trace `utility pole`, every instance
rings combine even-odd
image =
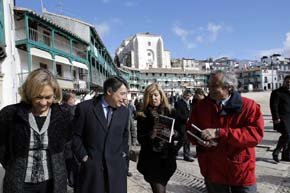
[[[42,13],[46,11],[46,9],[45,9],[43,4],[43,0],[40,0],[41,6],[41,11]]]
[[[271,89],[273,92],[274,88],[274,72],[273,71],[274,69],[273,56],[274,55],[270,56],[271,60],[271,69],[272,73],[271,71],[272,77],[272,87]]]
[[[273,62],[271,62],[272,70],[272,90],[274,90],[274,77],[273,66]]]

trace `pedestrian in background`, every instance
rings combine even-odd
[[[272,154],[273,158],[276,162],[279,162],[279,154],[283,149],[282,156],[282,160],[285,161],[290,161],[290,75],[289,75],[284,78],[283,86],[275,90],[271,93],[270,100],[270,107],[274,126],[274,130],[276,130],[282,134],[279,138],[277,145]]]
[[[179,148],[176,144],[163,141],[156,137],[157,131],[155,129],[158,123],[159,115],[163,115],[171,117],[174,117],[174,115],[164,92],[158,84],[154,83],[146,87],[144,94],[143,105],[143,111],[138,112],[137,119],[137,138],[141,147],[139,158],[137,165],[138,171],[144,175],[144,179],[149,183],[152,189],[153,193],[166,193],[166,186],[170,178],[176,170],[176,155]]]
[[[129,166],[130,160],[129,155],[130,157],[130,151],[132,151],[132,146],[134,146],[136,145],[137,135],[137,131],[134,124],[134,112],[135,114],[134,106],[130,103],[131,102],[127,99],[124,100],[124,105],[128,108],[130,117],[129,115],[128,130],[128,138],[129,152],[127,158],[127,176],[130,177],[132,176],[132,174],[129,170]]]
[[[79,164],[72,152],[72,140],[70,140],[70,141],[66,143],[64,154],[65,156],[66,167],[68,183],[69,186],[74,188],[74,192],[78,191],[76,189],[79,173],[78,175],[79,168]],[[62,102],[61,106],[66,109],[70,112],[73,117],[75,113],[76,98],[76,94],[72,91],[66,91],[62,93]],[[72,128],[68,128],[71,129],[72,131]]]
[[[95,98],[79,103],[76,108],[74,122],[73,151],[80,163],[81,161],[79,181],[80,193],[86,193],[90,192],[97,193],[127,193],[127,167],[128,145],[128,129],[129,111],[124,105],[124,101],[127,97],[128,89],[128,84],[123,78],[116,76],[112,76],[105,80],[103,87],[104,91],[103,95],[96,96]]]
[[[205,93],[201,88],[197,88],[194,93],[194,96],[192,100],[192,106],[193,106],[197,103],[206,98],[206,94]]]
[[[255,166],[256,168],[255,146],[260,143],[263,137],[264,125],[263,117],[258,104],[252,100],[247,98],[241,97],[240,93],[236,91],[237,85],[237,79],[235,74],[221,71],[216,71],[210,75],[208,86],[209,86],[209,96],[195,105],[193,107],[191,115],[187,125],[188,130],[194,133],[196,131],[190,124],[194,124],[201,129],[201,137],[205,142],[198,142],[190,134],[189,137],[193,144],[197,144],[197,156],[201,173],[204,176],[206,188],[208,193],[256,193],[256,185]]]
[[[58,103],[61,99],[61,90],[57,81],[50,71],[43,69],[36,69],[30,73],[22,86],[20,90],[21,102],[17,104],[7,106],[0,111],[0,162],[5,170],[5,174],[3,186],[3,193],[66,193],[67,186],[66,179],[65,159],[63,154],[65,145],[70,136],[69,131],[69,124],[72,117],[69,111],[62,108]]]
[[[186,127],[186,123],[188,119],[190,111],[191,111],[191,105],[190,100],[192,96],[192,94],[191,90],[187,89],[185,90],[184,90],[181,98],[174,104],[175,106],[176,116],[175,114],[176,121],[175,125],[177,130],[183,138],[183,139],[181,142],[183,146],[183,159],[186,161],[193,162],[194,160],[190,155],[190,143],[187,138]]]

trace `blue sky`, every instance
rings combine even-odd
[[[216,58],[224,56],[240,59],[260,59],[261,56],[265,55],[269,56],[274,53],[278,53],[290,58],[290,0],[175,0],[43,0],[44,6],[48,11],[69,16],[83,20],[95,26],[112,57],[116,49],[122,41],[130,36],[140,32],[148,32],[162,36],[165,49],[171,52],[171,58],[186,58],[205,59],[211,57]],[[40,0],[16,0],[16,6],[29,8],[39,13],[41,9]]]

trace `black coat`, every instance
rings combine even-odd
[[[144,113],[145,114],[140,113],[137,117],[137,138],[141,146],[137,167],[138,171],[144,175],[144,179],[150,183],[152,182],[157,183],[167,184],[170,178],[176,170],[176,155],[178,150],[180,146],[175,146],[174,143],[166,143],[159,153],[155,151],[154,152],[154,148],[158,149],[160,140],[156,138],[152,139],[151,137],[153,129],[154,123],[154,117],[151,112],[150,106]],[[160,112],[158,113],[166,116],[175,117],[171,113],[164,111],[166,112]],[[181,140],[176,138],[175,140]]]
[[[272,92],[271,94],[270,101],[270,107],[273,120],[277,120],[279,118],[281,119],[282,123],[286,130],[290,131],[290,91],[285,87],[280,87]]]
[[[174,107],[175,105],[175,112],[176,116],[175,114],[176,128],[178,128],[185,127],[185,125],[188,119],[190,111],[190,108],[189,110],[186,103],[183,99],[179,99],[175,104]]]
[[[3,193],[20,193],[23,191],[23,187],[27,164],[30,138],[30,129],[28,117],[30,106],[20,102],[19,104],[11,105],[2,109],[0,113],[0,162],[6,170],[3,185]],[[52,166],[53,188],[53,193],[66,193],[66,189],[67,185],[66,180],[66,175],[65,162],[63,153],[66,141],[68,140],[70,136],[68,129],[71,118],[70,113],[61,108],[58,104],[53,104],[51,107],[51,115],[50,124],[48,130],[48,148]]]
[[[87,155],[89,156],[88,162],[81,162],[80,175],[80,193],[105,193],[105,183],[108,183],[109,189],[109,193],[127,193],[127,169],[126,156],[128,152],[128,124],[129,112],[126,107],[117,108],[113,113],[112,120],[108,129],[106,125],[106,121],[102,105],[101,99],[102,95],[81,103],[77,105],[75,113],[73,145],[73,150],[79,161],[82,161],[83,157]],[[107,180],[105,180],[106,172],[107,170]]]

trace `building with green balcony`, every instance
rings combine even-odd
[[[55,74],[62,89],[67,89],[76,91],[78,93],[85,93],[89,91],[89,83],[88,50],[89,43],[45,17],[38,14],[31,10],[22,8],[15,8],[14,11],[15,35],[15,46],[17,47],[20,60],[19,71],[19,85],[21,85],[25,79],[28,73],[37,68],[44,68],[49,70]]]
[[[113,60],[108,51],[97,32],[94,26],[90,24],[80,20],[62,15],[52,13],[45,11],[43,15],[51,20],[55,23],[67,30],[72,32],[85,41],[89,43],[88,50],[87,48],[88,54],[89,80],[89,85],[91,90],[97,89],[102,87],[104,80],[108,77],[112,75],[121,75],[119,69],[115,65]]]
[[[0,61],[4,59],[6,56],[5,45],[6,47],[5,35],[5,31],[4,14],[4,5],[3,0],[0,0]]]

